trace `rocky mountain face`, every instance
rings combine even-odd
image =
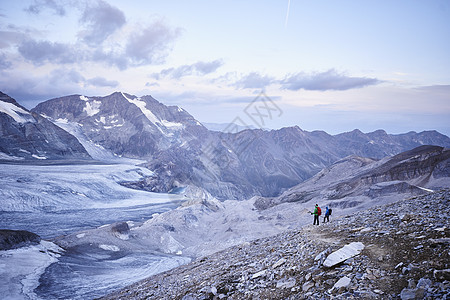
[[[199,259],[191,263],[148,278],[101,299],[181,299],[185,300],[216,299],[417,299],[444,299],[449,296],[450,286],[449,253],[450,233],[448,216],[450,212],[450,191],[445,190],[408,199],[342,217],[320,226],[309,225],[299,230],[285,232],[274,236],[245,243]]]
[[[244,199],[257,195],[270,197],[278,195],[283,191],[309,178],[325,167],[351,154],[378,159],[396,154],[424,144],[429,144],[450,147],[450,138],[433,131],[418,133],[412,132],[401,135],[390,135],[381,130],[366,134],[358,130],[333,136],[321,131],[308,132],[296,127],[291,127],[268,131],[259,129],[245,130],[235,133],[227,133],[208,130],[184,110],[175,106],[166,106],[149,96],[138,97],[124,93],[117,92],[105,97],[90,97],[75,95],[50,100],[38,105],[33,111],[45,116],[57,124],[72,128],[70,132],[88,141],[93,145],[112,151],[116,155],[148,160],[146,166],[155,172],[155,176],[135,183],[134,187],[157,192],[173,191],[186,186],[201,187],[219,199]]]
[[[36,113],[32,112],[21,106],[13,99],[7,95],[0,92],[0,159],[5,160],[32,160],[55,159],[90,159],[90,156],[76,138],[51,122]]]
[[[95,144],[100,145],[118,155],[136,158],[148,158],[156,152],[166,150],[174,146],[179,147],[185,142],[189,142],[193,138],[202,137],[208,130],[181,108],[173,106],[168,107],[158,102],[150,96],[138,97],[123,93],[117,92],[108,96],[102,97],[89,97],[78,95],[74,95],[53,99],[39,104],[32,110],[57,122],[69,122],[81,127],[84,134]]]
[[[361,203],[363,197],[369,200],[393,194],[405,193],[415,195],[422,194],[433,189],[450,186],[450,149],[436,146],[422,146],[378,161],[372,159],[355,156],[349,156],[324,169],[310,179],[288,190],[278,197],[268,198],[259,197],[255,202],[255,206],[259,209],[263,209],[287,202],[298,202],[305,203],[313,200],[324,205],[341,208],[355,206]]]

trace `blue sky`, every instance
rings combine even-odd
[[[297,1],[168,1],[108,0],[103,1],[47,0],[4,1],[0,1],[0,89],[30,109],[43,100],[70,94],[101,96],[120,91],[140,96],[149,94],[167,105],[180,105],[202,122],[228,123],[237,118],[246,124],[255,126],[245,113],[246,108],[255,104],[254,100],[262,90],[281,112],[266,122],[265,127],[272,128],[297,125],[306,130],[323,130],[334,134],[358,128],[365,132],[381,129],[394,133],[435,129],[445,134],[450,133],[450,1],[401,1]]]

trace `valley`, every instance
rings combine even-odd
[[[177,273],[176,267],[192,262],[197,264],[232,247],[247,247],[259,239],[270,241],[280,236],[290,237],[312,223],[311,212],[317,202],[324,211],[327,206],[333,208],[332,220],[342,220],[378,207],[417,197],[426,197],[450,186],[450,138],[435,131],[392,135],[380,130],[368,134],[357,130],[336,135],[318,131],[308,132],[296,126],[275,130],[247,129],[234,133],[209,130],[180,107],[164,105],[150,96],[137,97],[126,93],[118,92],[104,97],[73,95],[49,100],[28,111],[7,95],[2,94],[0,116],[1,125],[0,148],[0,229],[31,231],[42,238],[40,243],[30,243],[18,249],[5,249],[0,251],[1,278],[0,291],[12,299],[83,299],[100,297],[167,270]],[[302,280],[277,277],[283,287]],[[178,298],[187,291],[172,289]],[[201,298],[204,291],[191,291]],[[147,293],[145,288],[133,294]],[[309,247],[307,240],[303,239],[304,247]]]

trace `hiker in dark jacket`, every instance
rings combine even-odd
[[[319,224],[319,209],[320,209],[318,205],[317,203],[315,206],[314,212],[310,214],[313,214],[314,216],[314,221],[313,225],[320,225]],[[317,224],[316,223],[317,221]]]
[[[331,214],[331,210],[327,207],[326,206],[326,211],[324,217],[323,223],[328,222],[329,222],[329,217]]]

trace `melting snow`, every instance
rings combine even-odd
[[[44,156],[39,156],[35,154],[33,154],[32,157],[37,159],[44,160],[48,158]]]

